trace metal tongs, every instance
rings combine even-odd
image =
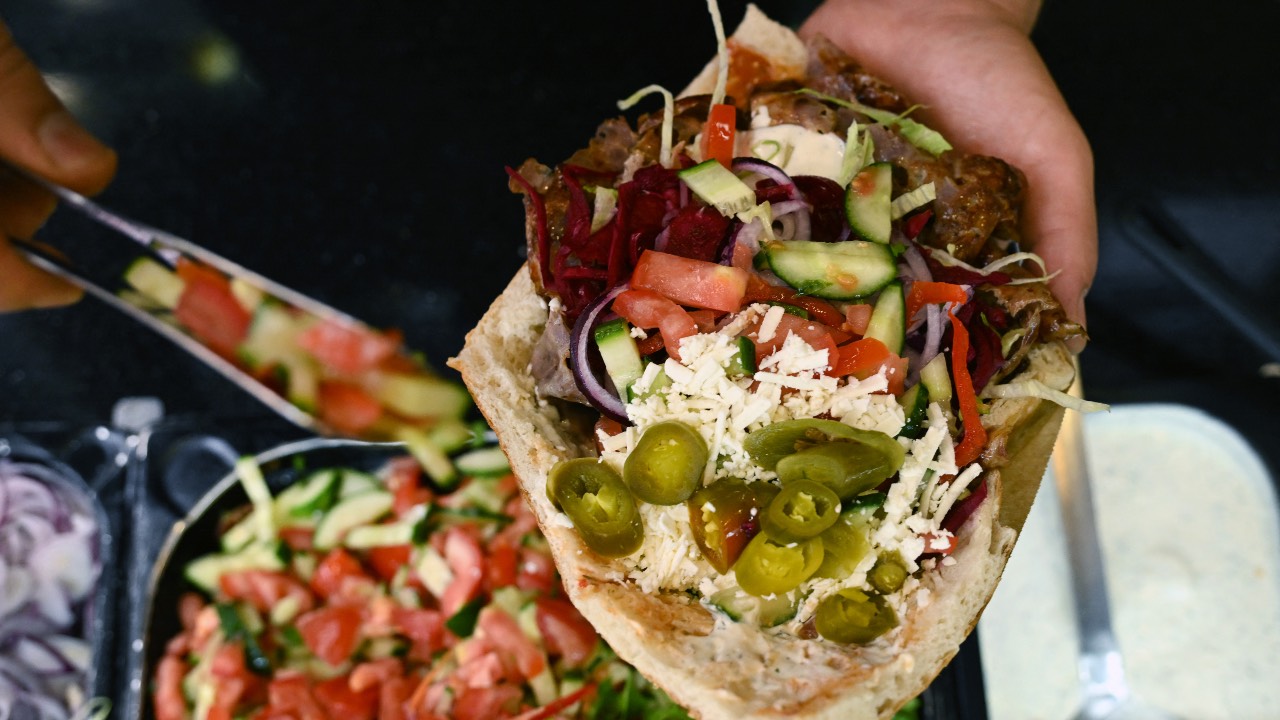
[[[366,324],[330,306],[275,282],[183,238],[122,216],[103,207],[74,191],[11,166],[12,170],[54,194],[64,204],[87,218],[132,240],[171,268],[182,258],[191,259],[251,285],[270,296],[320,319],[367,329]],[[74,284],[89,294],[165,337],[243,389],[285,419],[305,429],[324,435],[339,436],[343,435],[317,417],[302,410],[254,377],[161,317],[122,298],[106,286],[107,280],[96,280],[61,255],[38,243],[14,238],[13,243],[35,265]]]

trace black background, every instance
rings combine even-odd
[[[598,119],[617,113],[613,102],[652,82],[678,89],[714,51],[711,29],[700,1],[652,0],[642,4],[383,1],[1,0],[0,16],[86,124],[120,153],[120,173],[101,199],[106,206],[191,239],[248,267],[380,326],[397,327],[440,368],[522,261],[523,209],[507,189],[503,168],[533,155],[551,163],[563,159],[590,136]],[[1110,403],[1179,402],[1206,409],[1245,434],[1280,475],[1280,381],[1259,372],[1269,358],[1195,294],[1136,249],[1120,219],[1135,205],[1159,206],[1178,222],[1256,317],[1280,316],[1280,95],[1273,85],[1280,58],[1273,34],[1280,25],[1280,4],[1267,0],[1214,5],[1186,0],[1051,0],[1033,35],[1095,150],[1102,245],[1100,270],[1088,302],[1092,342],[1083,359],[1089,396]],[[266,416],[264,407],[174,346],[94,300],[70,308],[0,315],[0,425],[47,420],[74,428],[106,422],[114,402],[122,396],[156,395],[173,414],[219,424],[230,418]],[[106,233],[60,211],[41,234],[50,243],[110,242]],[[813,3],[761,2],[779,20],[798,24]],[[196,68],[218,57],[235,60],[217,80]],[[727,27],[741,18],[743,3],[722,2]]]

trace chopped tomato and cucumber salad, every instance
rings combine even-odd
[[[524,195],[532,234],[530,264],[535,282],[571,332],[564,353],[577,395],[560,398],[587,403],[601,413],[596,433],[600,458],[563,461],[550,472],[546,493],[592,551],[611,559],[644,591],[692,594],[713,610],[772,629],[838,643],[868,644],[894,630],[923,571],[953,561],[957,530],[987,496],[979,460],[988,447],[983,389],[1014,373],[1041,338],[1034,315],[992,292],[1002,286],[1039,285],[1046,281],[1040,258],[992,240],[977,267],[922,239],[934,221],[938,191],[951,178],[928,178],[876,158],[875,137],[923,157],[951,150],[938,133],[900,116],[810,92],[808,96],[852,117],[846,139],[806,126],[773,123],[767,114],[740,124],[735,108],[713,102],[697,136],[663,137],[661,157],[640,137],[625,165],[610,167],[602,150],[586,151],[553,170],[530,161],[512,175],[512,189]],[[1065,396],[1027,380],[1001,397],[1038,396],[1070,404]],[[702,564],[672,562],[673,547]],[[566,384],[537,377],[545,392]],[[613,127],[595,142],[622,135]]]
[[[159,313],[214,352],[262,382],[299,409],[318,418],[337,433],[357,438],[409,440],[425,433],[440,432],[457,423],[470,403],[460,385],[437,376],[418,358],[405,353],[399,333],[385,332],[334,318],[321,318],[268,294],[256,286],[184,257],[172,269],[147,256],[137,259],[124,274],[130,289],[121,294],[142,308]]]
[[[471,472],[448,491],[432,483],[412,457],[396,458],[373,474],[350,468],[318,468],[273,497],[253,460],[242,460],[237,469],[252,504],[225,517],[220,551],[195,559],[184,570],[193,587],[173,610],[181,619],[182,631],[169,642],[151,677],[152,705],[157,720],[372,720],[600,718],[683,718],[687,715],[615,656],[567,599],[547,547],[499,449],[489,446],[457,458]]]

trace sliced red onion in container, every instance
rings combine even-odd
[[[591,302],[578,317],[571,334],[569,364],[579,389],[591,404],[604,415],[618,422],[630,424],[625,405],[617,393],[613,392],[597,374],[592,365],[590,350],[595,328],[607,313],[609,306],[616,297],[628,288],[628,284],[622,284],[606,292]]]
[[[85,699],[92,652],[87,637],[87,599],[101,575],[97,546],[100,529],[89,498],[45,466],[0,460],[0,720],[15,718],[58,719],[71,717],[78,708],[70,707],[73,698]]]

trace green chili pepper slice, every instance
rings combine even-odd
[[[710,455],[705,442],[697,431],[679,421],[667,421],[653,425],[646,430],[623,465],[623,479],[635,497],[642,501],[658,505],[674,505],[686,501],[700,485]]]
[[[891,474],[900,470],[906,452],[896,440],[881,432],[857,429],[838,421],[814,419],[797,419],[773,423],[749,434],[744,442],[744,448],[756,463],[767,470],[775,470],[781,459],[800,451],[836,440],[854,441],[879,450],[885,459],[884,465],[892,469]]]
[[[638,508],[634,499],[618,474],[612,467],[593,458],[579,458],[558,463],[548,476],[547,491],[548,498],[571,519],[584,543],[595,552],[606,557],[618,557],[630,554],[639,548],[643,540],[643,528]]]
[[[906,567],[898,553],[885,553],[880,555],[875,564],[869,572],[867,576],[868,583],[876,590],[884,594],[890,594],[900,590],[908,575]]]
[[[815,573],[816,577],[836,579],[848,578],[856,569],[870,550],[869,528],[867,523],[861,514],[856,511],[845,510],[840,515],[836,522],[819,536],[823,542],[824,550],[823,562]]]
[[[899,468],[879,447],[857,441],[836,440],[804,449],[782,458],[777,462],[776,469],[780,481],[784,486],[800,480],[809,480],[828,487],[842,500],[849,500],[862,493],[875,488],[896,473]]]
[[[815,627],[820,636],[830,641],[845,644],[866,644],[881,636],[898,625],[898,617],[881,595],[868,595],[856,589],[849,588],[840,591],[819,602],[815,617]]]
[[[817,536],[834,524],[840,513],[840,500],[833,491],[826,487],[810,480],[800,480],[784,487],[775,499],[770,503],[763,516],[763,529],[779,541],[793,542]]]
[[[785,593],[794,589],[814,574],[821,564],[824,552],[821,539],[813,538],[796,543],[780,543],[763,532],[755,536],[743,551],[734,567],[739,586],[749,594],[760,596]]]

